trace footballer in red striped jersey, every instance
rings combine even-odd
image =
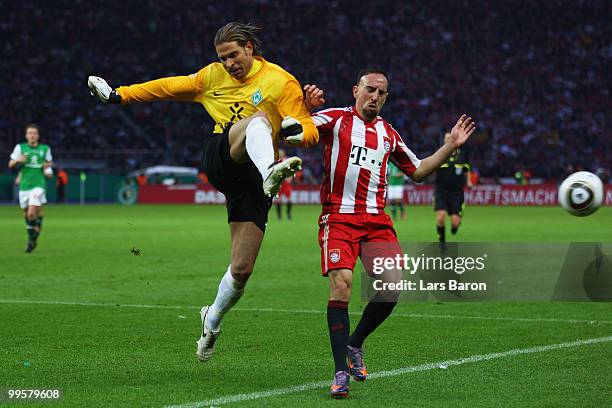
[[[325,144],[324,159],[324,175],[321,192],[321,201],[323,205],[323,214],[383,214],[385,205],[386,178],[387,164],[390,158],[405,173],[410,175],[419,167],[420,161],[413,152],[408,149],[395,129],[378,115],[369,121],[363,117],[355,107],[329,109],[315,113],[313,119],[319,130],[321,139]]]
[[[363,256],[360,245],[367,242],[387,243],[385,251],[391,256],[401,251],[391,219],[385,212],[386,171],[389,160],[414,181],[422,181],[448,159],[457,148],[464,144],[475,129],[475,123],[466,115],[462,115],[445,139],[443,144],[434,154],[421,160],[407,147],[396,130],[378,115],[389,94],[387,75],[383,71],[370,69],[361,72],[353,89],[355,105],[351,107],[326,109],[313,114],[313,119],[324,145],[324,173],[321,191],[322,213],[319,220],[319,243],[321,247],[322,275],[329,277],[330,291],[327,315],[332,351],[335,363],[335,373],[330,392],[332,397],[343,398],[348,397],[348,385],[350,376],[359,381],[366,380],[367,372],[363,359],[363,342],[390,314],[396,304],[398,293],[378,293],[367,305],[353,333],[349,336],[348,303],[351,295],[352,275],[357,258]],[[313,109],[324,104],[323,92],[314,85],[306,85],[306,106]]]

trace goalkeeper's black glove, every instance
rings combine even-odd
[[[301,144],[304,140],[304,136],[302,124],[297,120],[290,116],[284,118],[281,124],[281,128],[280,133],[281,137],[286,140],[288,144],[295,145]]]
[[[93,76],[88,76],[88,86],[90,90],[90,94],[99,98],[103,103],[116,104],[121,103],[121,97],[117,91],[112,89],[105,80],[99,77]]]

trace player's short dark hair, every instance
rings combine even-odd
[[[36,129],[40,134],[40,128],[37,124],[33,123],[28,123],[30,124],[26,125],[25,129],[26,133],[28,129]]]
[[[383,75],[389,82],[389,79],[387,74],[384,70],[377,68],[367,68],[360,71],[359,71],[356,82],[356,85],[359,85],[361,78],[366,75],[371,74],[379,74]]]
[[[231,22],[226,24],[217,31],[214,40],[214,45],[215,47],[223,43],[236,41],[242,48],[250,41],[253,46],[253,55],[260,56],[262,55],[262,42],[254,35],[261,29],[248,23],[246,24],[238,22]]]

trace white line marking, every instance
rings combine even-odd
[[[484,320],[510,321],[525,322],[547,322],[601,324],[612,324],[612,321],[600,320],[578,319],[538,318],[491,316],[454,315],[434,314],[402,313],[392,313],[390,317],[432,318],[449,319]],[[58,305],[84,306],[107,307],[143,308],[162,309],[201,309],[201,306],[197,306],[134,304],[84,302],[62,301],[26,300],[0,299],[0,304],[35,304]],[[253,312],[288,313],[309,314],[325,315],[326,310],[287,309],[265,308],[246,308],[236,307],[231,310],[238,311]],[[361,315],[361,312],[351,312],[350,315]]]
[[[431,318],[462,319],[487,320],[517,321],[532,322],[553,322],[576,323],[584,323],[593,324],[597,323],[606,324],[612,324],[612,321],[591,320],[583,319],[570,319],[548,318],[532,318],[510,317],[482,316],[458,315],[427,314],[404,314],[398,313],[394,315],[400,317]],[[390,316],[394,316],[393,312]]]
[[[201,307],[189,306],[167,305],[130,304],[110,303],[83,302],[63,301],[28,300],[22,300],[0,299],[0,303],[9,304],[34,304],[57,305],[86,306],[111,307],[147,308],[168,309],[182,309],[189,308],[187,309],[195,308],[200,309]]]
[[[432,370],[442,366],[446,368],[454,366],[515,356],[525,354],[535,353],[587,345],[608,342],[612,342],[612,336],[587,339],[570,342],[533,347],[522,349],[514,349],[506,351],[481,355],[474,355],[464,358],[424,364],[416,366],[400,368],[372,373],[367,378],[372,379],[397,376],[409,373]],[[329,386],[329,381],[319,381],[283,388],[272,389],[263,391],[226,396],[204,401],[193,402],[184,404],[168,406],[164,408],[200,408],[206,406],[220,405],[296,393],[321,388],[325,388]]]

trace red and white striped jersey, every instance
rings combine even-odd
[[[364,121],[354,107],[326,109],[312,114],[313,120],[319,131],[320,139],[325,144],[324,153],[324,172],[321,190],[321,200],[323,207],[323,214],[338,213],[349,213],[353,214],[368,213],[376,214],[383,213],[385,204],[387,162],[390,158],[405,174],[412,174],[420,164],[420,161],[412,151],[408,149],[395,129],[379,116],[372,122]]]

